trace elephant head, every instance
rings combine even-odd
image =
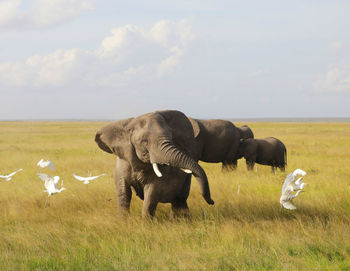
[[[256,154],[257,144],[254,139],[250,138],[246,139],[242,139],[241,137],[236,157],[238,159],[245,157],[246,159],[251,156]]]
[[[158,177],[163,177],[157,165],[162,164],[181,169],[187,173],[193,173],[199,183],[204,199],[210,204],[214,203],[210,196],[210,190],[206,174],[199,164],[192,158],[193,152],[194,138],[191,124],[186,116],[180,111],[158,111],[150,113],[134,118],[114,122],[100,129],[96,134],[95,141],[101,149],[109,153],[113,153],[120,158],[128,161],[132,168],[141,168],[148,164],[153,166],[153,170]]]
[[[247,125],[244,125],[240,127],[237,127],[240,134],[240,138],[243,139],[254,138],[254,135],[252,131]]]

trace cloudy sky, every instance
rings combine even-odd
[[[196,118],[252,118],[275,117],[350,117],[350,0],[273,1],[197,0],[172,1],[168,0],[129,1],[101,0],[0,0],[0,92],[1,96],[0,119],[120,119],[160,109],[176,109]]]

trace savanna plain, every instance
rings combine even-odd
[[[220,164],[201,164],[208,175],[214,206],[207,205],[201,196],[198,185],[194,178],[188,202],[192,219],[172,218],[170,204],[159,204],[153,220],[141,220],[142,201],[134,195],[132,201],[130,217],[121,220],[117,215],[114,179],[115,157],[100,150],[94,142],[94,134],[107,122],[0,122],[0,174],[4,175],[23,167],[9,182],[0,181],[0,270],[350,270],[350,123],[247,122],[257,138],[273,136],[283,141],[287,147],[288,161],[286,171],[273,174],[270,167],[258,165],[258,171],[247,172],[244,159],[238,161],[238,170],[223,174]],[[287,174],[298,168],[308,172],[304,179],[306,191],[294,200],[298,210],[281,209],[279,202],[282,184]],[[63,178],[66,190],[49,198],[44,191],[43,183],[37,176],[38,171]],[[86,185],[72,178],[73,173],[83,176],[106,173],[106,175]],[[55,171],[40,168],[35,165],[41,158],[49,159],[55,163]],[[239,126],[244,123],[234,123]]]

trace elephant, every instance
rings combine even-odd
[[[287,151],[285,145],[281,141],[276,138],[272,137],[268,137],[263,139],[255,139],[251,138],[245,139],[241,139],[237,155],[237,160],[243,157],[246,159],[247,169],[252,171],[255,163],[266,165],[270,165],[275,174],[277,166],[282,171],[284,171],[287,164]]]
[[[240,138],[243,139],[254,138],[254,135],[252,131],[247,125],[244,125],[240,127],[237,127],[239,131],[240,135]]]
[[[238,129],[232,122],[218,119],[202,120],[189,118],[193,127],[195,139],[195,157],[197,161],[199,160],[210,163],[217,163],[222,162],[222,170],[230,170],[235,169],[237,164],[236,155],[240,142],[240,134]]]
[[[182,213],[188,215],[187,199],[189,195],[191,180],[191,173],[195,176],[200,185],[202,195],[208,204],[212,205],[214,202],[211,198],[208,181],[205,171],[193,158],[194,135],[190,121],[182,112],[173,110],[151,112],[137,117],[112,122],[98,130],[95,137],[95,141],[102,150],[117,156],[115,179],[117,194],[117,201],[118,213],[123,216],[129,212],[133,189],[138,197],[143,200],[142,217],[153,217],[158,203],[171,203],[174,214]]]

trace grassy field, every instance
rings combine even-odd
[[[133,196],[130,217],[122,221],[116,215],[116,200],[113,176],[115,157],[101,151],[93,141],[96,130],[105,124],[96,122],[0,122],[0,174],[7,174],[19,168],[25,169],[8,182],[0,181],[0,270],[350,270],[350,123],[248,123],[257,138],[275,136],[284,142],[288,151],[288,166],[286,172],[273,175],[269,167],[259,166],[257,172],[247,172],[244,160],[240,160],[236,172],[221,173],[221,164],[202,164],[208,175],[215,206],[207,205],[200,194],[198,185],[194,179],[188,202],[192,218],[188,220],[172,218],[169,204],[158,204],[155,220],[141,220],[142,201]],[[303,179],[307,184],[305,191],[295,201],[298,209],[294,211],[281,210],[279,202],[281,187],[287,173],[299,167],[308,173]],[[47,197],[41,180],[36,176],[37,171],[62,176],[66,190],[50,198],[47,207]],[[90,172],[94,174],[107,173],[104,177],[85,185],[73,179],[71,174],[86,175]],[[55,171],[37,168],[36,164],[41,158],[50,159],[55,163]],[[241,191],[237,195],[238,185]]]

